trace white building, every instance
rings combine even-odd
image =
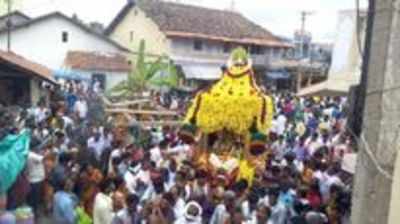
[[[12,51],[28,59],[46,66],[54,71],[65,68],[64,63],[68,53],[72,51],[89,52],[100,52],[103,54],[126,54],[128,50],[109,38],[93,30],[75,18],[68,17],[59,12],[52,13],[31,19],[30,17],[18,15],[26,20],[12,26],[11,30],[11,51]],[[0,50],[7,50],[8,35],[7,34],[7,28],[0,28]],[[98,74],[97,70],[91,71],[85,70],[86,73]],[[100,74],[108,74],[104,72]]]
[[[360,52],[364,46],[364,42],[366,26],[366,13],[362,12],[358,24],[357,21],[357,14],[355,10],[345,10],[339,12],[337,28],[337,35],[335,39],[333,48],[332,61],[327,80],[321,83],[311,86],[300,91],[299,95],[347,95],[351,86],[359,84],[361,76],[361,68],[362,58]]]

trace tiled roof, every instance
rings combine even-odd
[[[12,52],[8,52],[0,50],[0,63],[5,63],[15,67],[20,70],[24,71],[24,72],[37,77],[53,83],[55,83],[55,80],[53,79],[52,72],[50,69],[40,64],[31,61],[26,59],[23,57]]]
[[[87,70],[112,71],[113,72],[129,72],[131,69],[131,65],[129,65],[128,61],[125,56],[118,54],[109,54],[97,52],[73,51],[69,51],[66,57],[64,62],[65,66],[72,68],[70,69]]]
[[[189,5],[157,0],[137,0],[136,5],[145,12],[148,17],[152,19],[167,36],[174,36],[191,38],[210,39],[229,42],[236,42],[246,44],[254,44],[276,46],[290,46],[274,36],[271,32],[249,20],[239,13],[226,10],[219,10]],[[107,29],[109,35],[135,5],[131,3],[124,7]]]

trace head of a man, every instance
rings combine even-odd
[[[132,213],[136,211],[140,200],[138,196],[135,194],[129,194],[127,197],[126,202],[129,213]]]
[[[114,211],[118,211],[124,208],[125,206],[125,198],[123,193],[119,191],[117,191],[113,193],[112,197],[113,205],[113,209]]]
[[[257,207],[256,214],[257,219],[258,223],[267,223],[268,220],[270,216],[271,210],[270,212],[270,208],[262,204],[261,205]]]
[[[107,178],[105,179],[100,183],[99,188],[101,192],[107,195],[112,192],[114,187],[113,184],[112,180]]]
[[[268,194],[269,204],[271,206],[275,206],[278,202],[279,192],[279,188],[278,186],[271,188]]]

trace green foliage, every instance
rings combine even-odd
[[[238,47],[234,49],[231,54],[231,57],[233,61],[244,61],[248,60],[249,57],[247,51],[242,47]]]
[[[11,11],[13,11],[17,10],[21,8],[22,2],[25,0],[0,0],[0,15],[2,15],[7,14],[8,10],[8,5],[9,1],[11,5]]]
[[[151,61],[146,59],[145,46],[145,41],[141,40],[138,53],[136,57],[136,63],[134,63],[131,71],[128,76],[127,80],[118,83],[115,87],[111,89],[112,94],[129,97],[137,94],[147,90],[152,87],[175,87],[178,82],[178,73],[176,68],[170,61],[167,56],[161,56]]]

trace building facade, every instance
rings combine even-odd
[[[69,52],[74,51],[86,52],[89,54],[93,52],[98,52],[101,54],[116,54],[125,55],[130,51],[114,41],[100,33],[88,27],[76,18],[70,18],[59,12],[54,12],[35,18],[30,18],[17,14],[18,17],[15,17],[15,13],[11,14],[12,18],[20,18],[18,23],[14,23],[11,28],[11,36],[9,40],[7,27],[0,28],[0,50],[7,50],[8,41],[11,43],[11,51],[16,53],[27,59],[44,65],[49,68],[55,73],[60,74],[60,70],[70,69],[64,63]],[[100,72],[97,70],[88,70],[82,71],[79,70],[75,71],[62,73],[64,74],[79,74],[86,77],[88,73],[94,76]],[[109,74],[102,71],[100,74]],[[109,64],[103,62],[103,66]]]
[[[248,49],[251,54],[254,66],[260,71],[264,71],[271,59],[281,57],[291,46],[281,41],[268,31],[260,26],[250,21],[237,12],[211,9],[157,0],[143,0],[133,2],[129,1],[106,30],[106,35],[133,51],[137,50],[141,40],[146,40],[146,51],[151,55],[168,55],[181,69],[187,80],[211,80],[218,79],[221,73],[221,67],[225,65],[231,50],[237,46],[242,46]]]

